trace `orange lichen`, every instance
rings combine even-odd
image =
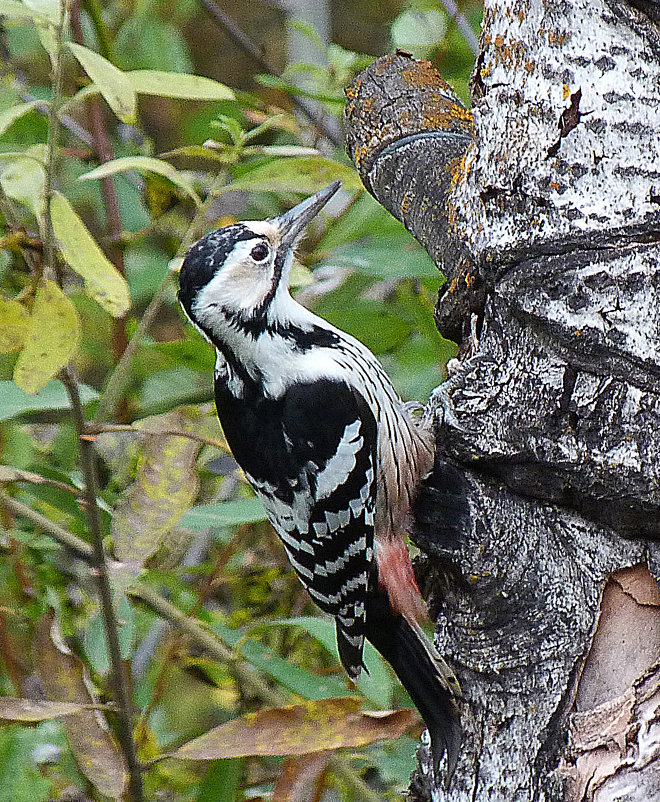
[[[533,72],[534,68],[534,63],[531,61],[527,61],[524,66],[524,68],[527,72],[531,74]]]
[[[353,155],[353,159],[356,166],[359,171],[363,157],[367,154],[369,149],[366,145],[358,145],[355,149]]]
[[[566,33],[555,30],[548,32],[548,43],[553,46],[561,46],[565,41],[566,37]]]
[[[570,93],[570,88],[568,84],[563,84],[562,89],[562,98],[565,99],[569,97]]]
[[[495,38],[495,45],[498,49],[499,48],[503,47],[505,40],[502,34],[497,34]]]
[[[439,87],[444,90],[450,89],[449,85],[445,82],[430,61],[423,59],[414,64],[413,68],[401,72],[402,80],[409,86],[426,90]]]

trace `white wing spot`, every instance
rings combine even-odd
[[[363,446],[364,439],[358,436],[362,422],[358,419],[346,427],[337,448],[336,452],[327,462],[324,468],[317,476],[317,489],[316,494],[317,500],[325,498],[332,494],[338,487],[344,484],[356,465],[356,455]]]

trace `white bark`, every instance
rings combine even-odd
[[[366,185],[424,244],[448,277],[436,317],[444,333],[469,330],[470,311],[482,321],[477,361],[465,364],[450,394],[456,418],[448,417],[438,432],[440,457],[418,508],[420,546],[429,556],[426,572],[435,584],[439,643],[455,664],[465,692],[463,754],[449,789],[434,789],[435,800],[519,802],[658,802],[660,798],[660,437],[660,27],[642,11],[616,0],[489,0],[486,9],[474,84],[474,134],[457,105],[429,68],[401,55],[378,61],[349,91],[347,140]],[[424,759],[410,798],[425,801],[432,794]]]

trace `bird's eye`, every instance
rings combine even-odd
[[[257,262],[261,262],[267,258],[269,254],[269,250],[267,245],[263,243],[258,243],[260,244],[255,245],[251,251],[250,254],[253,260]]]

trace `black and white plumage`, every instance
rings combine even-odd
[[[404,538],[410,512],[421,478],[430,470],[434,456],[431,428],[423,419],[415,419],[395,391],[378,361],[364,345],[299,305],[288,293],[288,279],[295,246],[310,221],[340,187],[338,181],[276,219],[235,224],[206,235],[189,250],[181,270],[179,299],[190,320],[216,348],[215,391],[217,411],[230,448],[261,500],[296,572],[318,606],[335,617],[339,657],[351,678],[359,677],[365,636],[386,657],[410,694],[429,728],[436,766],[446,748],[450,766],[455,762],[460,738],[454,701],[458,692],[457,681],[419,625],[425,611],[411,567]]]

